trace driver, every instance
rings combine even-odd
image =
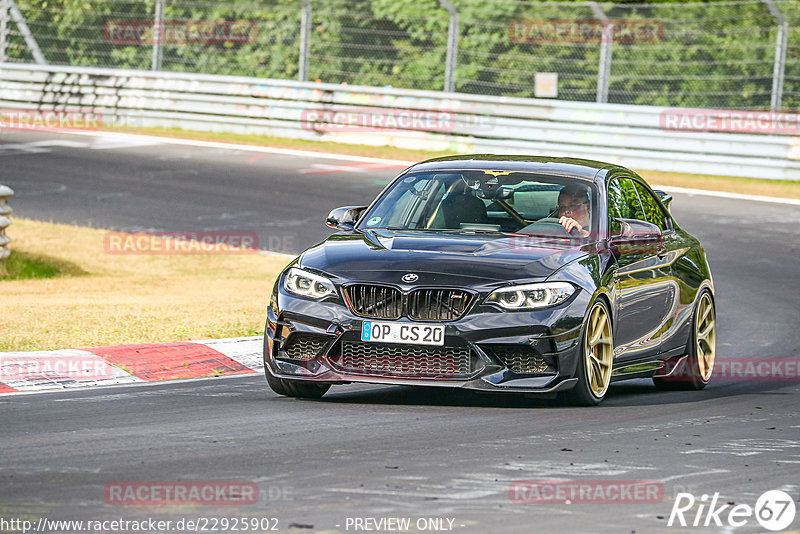
[[[591,214],[588,190],[579,186],[567,185],[560,191],[558,199],[558,210],[559,222],[570,234],[586,237],[590,235]]]

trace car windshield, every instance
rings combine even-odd
[[[428,231],[511,233],[538,235],[572,236],[581,235],[574,230],[571,235],[559,221],[563,217],[573,218],[585,235],[593,230],[597,203],[594,188],[586,180],[519,172],[475,171],[410,173],[395,182],[361,220],[358,226],[359,230],[382,229]]]

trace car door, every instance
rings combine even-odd
[[[663,252],[658,241],[643,242],[619,247],[616,253],[616,266],[614,274],[615,309],[614,334],[615,356],[620,360],[631,360],[646,359],[659,353],[663,328],[669,317],[669,313],[676,294],[676,287],[670,276],[670,268],[660,256]],[[632,179],[628,177],[620,176],[611,179],[608,186],[608,202],[609,230],[612,235],[619,232],[618,225],[612,222],[614,218],[634,219],[648,222],[639,195]]]
[[[677,283],[677,278],[673,270],[675,261],[687,251],[687,245],[680,235],[674,231],[672,220],[669,214],[656,199],[652,191],[643,183],[636,179],[632,180],[639,196],[647,221],[659,227],[662,232],[662,239],[657,250],[658,268],[662,276],[667,276],[669,284],[673,291],[668,291],[667,316],[660,330],[660,353],[685,346],[685,338],[681,336],[675,336],[675,328],[678,321],[680,289]]]

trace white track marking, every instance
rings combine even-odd
[[[86,148],[90,145],[86,142],[63,140],[65,139],[54,139],[50,140],[45,140],[26,143],[28,146],[39,147],[54,147],[77,148]]]
[[[496,466],[500,470],[518,473],[513,479],[519,479],[523,471],[528,476],[534,475],[539,478],[553,478],[562,477],[573,478],[586,475],[601,477],[608,477],[621,475],[633,470],[654,470],[654,467],[644,466],[632,466],[616,465],[604,462],[592,463],[537,461],[518,461]]]
[[[399,169],[407,166],[403,164],[393,164],[365,162],[354,162],[353,164],[347,165],[313,164],[310,169],[302,169],[298,171],[301,174],[318,174],[341,173],[347,172],[358,173],[376,170],[391,169]]]
[[[313,164],[311,169],[303,169],[298,172],[301,174],[320,174],[324,172],[365,172],[366,168],[361,168],[354,165],[349,166],[347,165],[314,164]]]
[[[160,144],[159,140],[149,138],[145,136],[132,135],[128,134],[116,134],[104,133],[98,135],[89,148],[93,150],[107,150],[125,148],[133,148],[145,146],[151,146]]]
[[[26,144],[2,144],[0,147],[0,156],[8,155],[27,154],[41,154],[51,152],[48,148],[33,146]]]
[[[725,469],[710,469],[712,470],[699,471],[695,471],[688,473],[683,474],[675,475],[661,479],[662,484],[663,483],[690,477],[705,475],[722,474],[730,472],[729,470]],[[687,466],[685,467],[696,468],[696,466]]]
[[[773,453],[785,451],[787,449],[800,448],[800,441],[780,439],[739,439],[706,448],[688,450],[680,452],[683,454],[718,454],[736,456],[751,456],[766,453]]]
[[[247,145],[230,143],[152,136],[137,134],[123,134],[127,137],[147,139],[156,143],[234,150],[294,156],[306,158],[312,157],[345,161],[353,161],[379,163],[394,164],[406,166],[416,163],[388,159],[321,152],[279,148],[254,145]],[[112,135],[107,132],[86,132],[64,132],[71,135],[81,135],[95,137]]]

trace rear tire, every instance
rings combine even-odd
[[[279,395],[300,398],[320,398],[330,389],[331,385],[311,382],[278,378],[271,375],[267,369],[265,369],[266,380],[269,386],[275,393]]]
[[[613,332],[611,318],[608,307],[603,299],[597,299],[590,308],[582,333],[580,355],[576,375],[579,381],[573,388],[559,394],[561,399],[567,404],[582,406],[596,406],[603,400],[608,389],[613,369]]]
[[[687,352],[688,358],[675,369],[669,377],[653,377],[653,381],[656,387],[661,390],[702,390],[709,383],[713,370],[716,352],[716,319],[714,302],[708,290],[703,290],[698,299],[692,319],[692,328],[687,345]]]

